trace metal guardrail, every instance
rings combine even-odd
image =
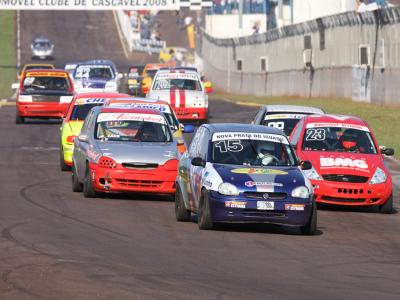
[[[392,7],[394,8],[381,9],[370,12],[358,13],[352,11],[330,16],[324,17],[301,23],[282,27],[267,31],[267,32],[255,35],[237,38],[221,39],[214,38],[203,31],[203,37],[216,46],[229,47],[265,43],[277,40],[282,38],[316,32],[320,30],[328,29],[338,27],[350,26],[371,25],[382,26],[390,24],[396,24],[400,23],[400,7]]]

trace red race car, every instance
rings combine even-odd
[[[17,99],[16,103],[17,107],[16,116],[16,123],[23,123],[26,117],[33,118],[62,118],[67,110],[73,96],[74,91],[73,84],[67,71],[62,70],[34,69],[36,70],[27,71],[23,73],[19,86]]]
[[[388,170],[385,166],[382,154],[393,155],[395,150],[389,148],[379,147],[376,140],[366,122],[357,117],[349,116],[325,115],[310,115],[301,120],[292,132],[290,139],[295,148],[300,159],[304,161],[310,160],[314,168],[304,171],[314,187],[314,193],[317,202],[337,205],[360,206],[378,206],[382,213],[391,213],[393,205],[392,194],[392,179]]]

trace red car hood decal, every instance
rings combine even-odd
[[[358,175],[371,177],[374,173],[377,167],[385,170],[383,159],[380,154],[368,154],[352,153],[334,152],[312,151],[301,151],[300,155],[301,159],[310,161],[315,169],[320,175],[330,174]]]

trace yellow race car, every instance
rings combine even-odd
[[[121,93],[83,93],[81,94],[76,94],[71,102],[71,103],[63,120],[60,130],[61,135],[60,150],[60,168],[63,172],[69,170],[72,165],[72,160],[74,145],[74,140],[79,134],[86,116],[92,107],[103,105],[107,99],[114,98],[129,97],[129,95]]]

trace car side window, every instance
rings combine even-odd
[[[199,152],[199,156],[205,160],[207,160],[208,147],[209,143],[210,134],[208,130],[204,128],[203,127],[203,131],[200,141],[199,139],[199,143],[198,147],[200,151]]]
[[[301,134],[304,123],[304,119],[301,119],[298,123],[294,130],[293,129],[291,144],[296,145],[298,144]]]
[[[81,132],[81,133],[86,134],[92,119],[93,119],[93,112],[89,112],[89,113],[86,118],[82,127]]]
[[[203,133],[203,127],[200,127],[197,131],[192,140],[189,151],[189,156],[193,158],[199,156],[199,142]]]

